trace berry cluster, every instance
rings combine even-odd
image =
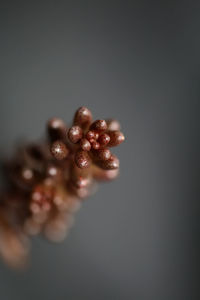
[[[66,125],[61,119],[53,118],[47,124],[47,140],[39,143],[25,145],[19,148],[13,158],[6,163],[5,169],[8,180],[8,187],[7,191],[1,193],[0,200],[0,252],[3,257],[10,265],[15,266],[23,265],[27,258],[29,247],[29,241],[28,236],[35,235],[42,233],[51,241],[60,241],[64,239],[70,228],[73,222],[74,214],[80,207],[83,199],[94,193],[97,181],[113,180],[118,175],[119,169],[119,161],[116,156],[111,153],[109,148],[118,145],[124,141],[124,137],[120,130],[120,124],[115,120],[100,120],[92,121],[92,113],[85,107],[81,107],[76,111],[72,126],[69,130]]]

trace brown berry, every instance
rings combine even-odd
[[[111,153],[109,149],[107,148],[103,149],[100,149],[94,152],[96,153],[94,154],[97,159],[102,160],[106,160],[110,159],[111,155]]]
[[[108,134],[104,133],[103,134],[102,133],[98,139],[98,143],[99,142],[101,146],[103,146],[107,145],[110,141],[110,136]]]
[[[91,130],[87,132],[86,137],[89,141],[92,139],[94,140],[95,138],[95,131]]]
[[[93,141],[92,144],[92,148],[96,150],[98,150],[100,148],[100,144],[96,141]]]
[[[90,166],[91,160],[87,152],[82,150],[80,150],[76,152],[75,157],[75,162],[78,167],[82,169],[87,168]]]
[[[82,137],[82,129],[78,126],[73,126],[69,129],[68,134],[68,136],[69,140],[73,143],[77,143]]]
[[[80,148],[81,146],[82,150],[86,151],[90,151],[91,147],[91,145],[89,141],[85,138],[83,138],[82,140],[81,138],[80,144]]]
[[[82,128],[85,128],[90,125],[90,124],[92,120],[92,115],[90,111],[90,110],[85,107],[80,107],[75,114],[74,121],[74,125],[78,125]]]
[[[99,137],[99,133],[97,131],[91,130],[87,132],[86,137],[89,141],[91,143],[92,143],[98,139]]]
[[[110,141],[108,144],[109,147],[113,147],[118,145],[122,143],[125,139],[125,138],[122,132],[118,131],[109,131]]]
[[[51,152],[54,157],[58,160],[62,160],[62,159],[66,158],[69,152],[69,151],[66,146],[62,141],[56,141],[52,144],[51,148]]]
[[[97,162],[97,165],[101,168],[105,170],[109,170],[118,169],[119,167],[119,162],[118,158],[114,155],[110,155],[112,156],[107,160],[101,160]]]
[[[104,131],[107,130],[107,125],[105,120],[95,120],[97,121],[93,122],[90,128],[94,130],[100,131]]]

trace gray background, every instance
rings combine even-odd
[[[199,223],[199,160],[200,148],[199,144],[200,74],[200,6],[198,1],[54,1],[39,2],[31,1],[3,1],[0,5],[0,77],[1,81],[0,96],[1,101],[0,118],[1,133],[0,138],[1,153],[11,153],[18,137],[37,138],[44,134],[45,121],[52,116],[57,116],[70,121],[75,110],[82,105],[88,106],[96,118],[115,117],[121,121],[123,130],[127,138],[125,143],[116,150],[121,160],[121,175],[118,180],[100,187],[98,193],[90,198],[84,205],[76,219],[76,224],[66,241],[60,245],[53,245],[39,239],[33,241],[32,264],[27,272],[13,272],[1,263],[0,268],[0,300],[7,300],[53,300],[57,299],[84,300],[114,299],[159,300],[199,299]]]

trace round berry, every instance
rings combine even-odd
[[[82,137],[82,129],[78,126],[73,126],[69,129],[68,134],[68,136],[69,140],[73,143],[77,143]]]
[[[74,124],[77,125],[81,126],[79,127],[85,128],[90,125],[90,124],[92,120],[92,115],[90,111],[90,110],[85,107],[80,107],[75,114],[74,120]]]
[[[111,153],[109,149],[107,148],[103,149],[98,149],[100,150],[96,151],[96,155],[98,159],[102,160],[106,160],[110,159],[111,155]]]
[[[104,133],[103,135],[102,133],[98,139],[98,143],[99,142],[101,146],[104,146],[108,144],[110,140],[110,136],[108,134]]]
[[[122,143],[125,139],[125,138],[122,132],[118,131],[109,131],[110,141],[108,145],[109,147],[113,147],[118,145]]]
[[[75,162],[78,167],[82,169],[87,168],[89,167],[91,162],[90,159],[90,158],[87,152],[82,150],[80,150],[76,152],[75,157]]]
[[[91,125],[91,129],[93,129],[99,131],[103,131],[107,130],[107,125],[105,120],[97,120]]]
[[[96,141],[92,142],[92,148],[96,150],[98,150],[100,148],[100,144]]]
[[[62,160],[62,159],[66,158],[69,152],[65,144],[61,141],[56,141],[52,144],[51,148],[51,152],[54,157],[58,160]]]
[[[81,138],[80,144],[80,148],[81,146],[82,150],[86,151],[90,151],[91,147],[91,145],[89,141],[85,138],[83,138],[82,140]]]

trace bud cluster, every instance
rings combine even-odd
[[[107,181],[116,178],[119,172],[119,161],[117,157],[111,153],[110,148],[118,145],[124,141],[124,136],[121,132],[119,123],[115,120],[99,120],[93,121],[91,112],[85,107],[80,107],[75,114],[72,126],[68,129],[64,121],[60,119],[54,118],[48,121],[47,126],[47,140],[43,142],[26,145],[18,149],[14,157],[6,163],[5,169],[8,181],[8,187],[7,191],[1,193],[0,200],[0,253],[7,262],[13,266],[20,266],[25,262],[28,254],[29,246],[29,236],[37,235],[41,233],[47,238],[52,241],[58,242],[64,239],[73,223],[74,218],[74,214],[80,207],[83,200],[94,192],[97,181]]]

